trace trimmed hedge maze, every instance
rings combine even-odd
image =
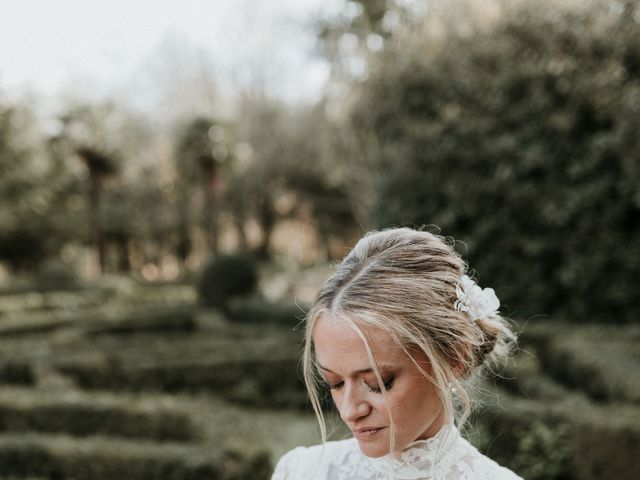
[[[205,479],[268,480],[275,459],[293,446],[318,442],[316,427],[299,373],[302,332],[297,326],[302,313],[300,307],[267,305],[255,300],[229,305],[229,320],[219,312],[198,309],[193,302],[161,302],[156,293],[149,293],[152,301],[110,305],[90,304],[78,309],[53,308],[63,300],[48,300],[48,308],[30,300],[36,306],[19,313],[17,296],[5,311],[0,302],[0,480],[143,479],[164,480]],[[528,480],[628,480],[640,478],[640,391],[640,327],[631,325],[612,327],[538,323],[524,327],[518,357],[478,390],[488,390],[486,398],[473,416],[468,434],[475,445]]]
[[[581,327],[559,324],[542,323],[526,328],[521,337],[521,352],[512,364],[501,372],[493,389],[498,394],[482,405],[474,415],[475,442],[491,457],[512,468],[527,480],[630,480],[640,478],[640,405],[638,393],[640,385],[640,349],[638,345],[640,330],[639,326],[609,327],[592,325]]]
[[[30,434],[26,435],[3,435],[0,439],[0,466],[5,474],[20,478],[24,476],[38,476],[51,479],[104,480],[138,479],[163,480],[247,480],[255,478],[267,478],[272,467],[267,453],[244,459],[234,452],[207,450],[176,444],[146,444],[140,441],[128,441],[104,439],[79,439],[59,436],[52,437],[41,435]]]
[[[297,319],[280,319],[277,326],[260,322],[232,323],[214,311],[199,310],[193,303],[135,305],[111,307],[96,305],[66,311],[38,306],[25,309],[22,316],[13,307],[0,313],[0,479],[38,480],[43,479],[78,480],[143,479],[158,480],[260,480],[270,478],[275,458],[289,447],[286,431],[290,426],[300,439],[315,433],[298,367],[300,333],[293,330]]]

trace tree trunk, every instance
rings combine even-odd
[[[245,230],[245,218],[243,214],[236,211],[233,216],[233,223],[235,227],[237,233],[238,239],[238,250],[242,253],[247,253],[249,249],[248,244],[247,236]]]
[[[123,233],[117,236],[118,258],[118,271],[122,273],[130,272],[131,267],[129,257],[129,248],[128,250],[129,239],[127,234]]]
[[[100,218],[100,210],[102,186],[102,177],[98,174],[90,174],[90,180],[89,199],[90,213],[89,224],[90,230],[89,234],[95,249],[97,255],[100,273],[104,274],[106,269],[106,246]]]
[[[269,200],[264,200],[259,211],[259,218],[258,218],[262,231],[262,240],[256,251],[257,257],[262,260],[268,260],[270,257],[270,247],[271,235],[272,235],[276,220],[276,215],[272,205]]]
[[[177,230],[177,240],[175,248],[175,253],[183,267],[192,250],[192,244],[190,234],[190,224],[188,215],[189,201],[189,196],[185,191],[184,186],[178,186],[178,206],[177,204],[179,222]]]
[[[203,185],[204,203],[203,210],[202,227],[210,253],[216,255],[218,251],[219,228],[218,221],[218,213],[215,184],[216,181],[217,169],[213,168],[209,176],[204,176],[205,180]]]

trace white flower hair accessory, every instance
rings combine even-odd
[[[487,318],[497,314],[500,306],[500,302],[492,288],[482,288],[473,280],[468,275],[463,275],[456,288],[457,299],[454,303],[454,308],[459,311],[466,312],[472,321]]]

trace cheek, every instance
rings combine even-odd
[[[407,418],[415,415],[416,409],[416,394],[405,393],[397,395],[390,401],[390,405],[393,418],[401,422]]]
[[[392,407],[394,418],[402,419],[410,423],[415,422],[417,416],[430,415],[436,404],[437,406],[440,402],[435,390],[431,384],[419,382],[397,392],[393,398]]]
[[[389,418],[389,413],[390,405],[392,409],[392,404],[393,400],[389,397],[388,403],[386,402],[381,394],[374,397],[371,397],[370,404],[375,411],[380,415],[385,418]]]

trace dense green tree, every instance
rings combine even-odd
[[[185,246],[189,243],[188,236],[189,225],[188,220],[188,212],[193,201],[194,194],[199,194],[200,198],[199,202],[201,215],[198,223],[206,239],[208,248],[213,254],[217,252],[220,232],[219,217],[221,210],[223,171],[224,165],[229,161],[229,147],[228,128],[212,119],[198,116],[189,120],[178,132],[174,152],[175,162],[178,175],[178,189],[180,196],[181,216],[184,220],[185,224],[180,227],[184,237],[183,242]],[[186,258],[187,253],[181,256]]]
[[[334,175],[336,162],[332,157],[330,128],[321,108],[307,108],[293,109],[267,98],[245,98],[240,119],[237,126],[239,151],[235,156],[227,188],[226,198],[229,210],[240,224],[250,218],[256,219],[262,231],[262,238],[254,253],[260,258],[267,259],[270,255],[270,239],[277,222],[286,217],[302,217],[306,212],[310,212],[320,239],[327,246],[332,237],[342,238],[349,233],[354,224],[353,209],[342,177]],[[296,200],[284,211],[278,208],[278,201],[288,196]]]
[[[426,50],[418,36],[412,46],[398,43],[384,53],[378,70],[366,83],[350,119],[362,134],[372,134],[378,147],[372,156],[376,202],[372,222],[380,227],[395,224],[438,224],[444,234],[463,240],[471,265],[481,273],[480,283],[496,287],[504,300],[504,310],[519,317],[537,314],[566,314],[578,321],[605,319],[612,321],[634,320],[640,316],[637,290],[640,268],[640,143],[637,131],[640,120],[640,31],[637,2],[627,2],[623,9],[612,9],[603,1],[589,9],[565,10],[547,1],[544,8],[524,7],[514,11],[505,10],[493,28],[463,36],[452,33]]]
[[[243,223],[250,218],[255,219],[261,230],[261,239],[254,252],[262,260],[270,257],[270,239],[278,218],[275,206],[276,199],[285,191],[288,145],[283,135],[286,130],[285,112],[278,103],[264,97],[245,96],[240,103],[240,114],[237,126],[238,141],[241,147],[232,170],[227,187],[226,201],[229,209],[235,217],[242,244],[247,242],[243,238]]]
[[[148,144],[149,132],[146,123],[142,118],[115,102],[106,101],[99,103],[74,102],[67,106],[61,116],[62,130],[53,140],[58,146],[58,156],[73,164],[81,163],[86,173],[86,237],[95,248],[100,270],[105,273],[108,263],[107,246],[111,243],[116,244],[118,255],[117,270],[129,270],[128,244],[132,236],[129,204],[126,197],[122,192],[126,187],[122,185],[127,179],[125,175],[131,168],[133,161]],[[113,178],[119,178],[119,182],[113,182]]]
[[[331,258],[331,247],[332,239],[342,243],[359,230],[357,226],[355,207],[352,201],[351,188],[348,177],[344,176],[341,167],[353,160],[340,156],[341,152],[336,149],[333,137],[336,132],[327,119],[321,104],[317,107],[290,112],[286,131],[281,133],[281,138],[286,144],[286,166],[284,170],[284,180],[285,188],[296,195],[297,204],[300,209],[308,208],[320,241],[327,258]]]
[[[376,53],[384,49],[391,38],[420,23],[426,10],[423,2],[407,2],[396,0],[346,0],[336,13],[322,17],[315,23],[321,51],[330,63],[332,68],[332,84],[345,82],[349,86],[366,76],[369,69],[369,62]]]
[[[4,261],[15,270],[34,270],[49,256],[56,255],[64,244],[76,233],[69,218],[72,212],[75,179],[65,164],[50,156],[34,114],[31,109],[19,103],[11,104],[0,104],[0,261]]]
[[[126,189],[123,194],[127,202],[134,207],[130,209],[130,215],[129,220],[133,234],[133,249],[139,258],[139,263],[158,263],[163,255],[172,254],[184,262],[188,253],[180,244],[184,237],[181,228],[186,222],[179,215],[177,191],[175,183],[160,183],[157,167],[148,167],[141,170],[131,181],[126,183]],[[187,234],[186,238],[190,241]]]

